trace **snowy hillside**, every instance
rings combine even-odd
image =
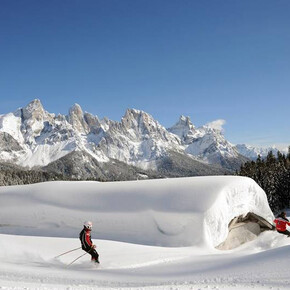
[[[146,112],[133,109],[128,109],[120,122],[112,121],[106,118],[101,119],[86,112],[77,104],[73,105],[69,110],[68,115],[57,115],[46,112],[40,101],[36,99],[23,108],[18,109],[13,113],[4,114],[0,116],[0,161],[13,163],[22,166],[31,168],[36,167],[59,170],[68,163],[60,161],[65,157],[73,159],[75,155],[80,153],[84,157],[77,165],[82,167],[84,172],[88,172],[88,176],[82,175],[73,177],[80,178],[90,178],[95,177],[97,171],[105,172],[104,165],[113,169],[115,160],[122,163],[123,167],[134,166],[143,170],[154,171],[158,174],[166,171],[168,164],[175,163],[177,172],[173,176],[211,175],[228,173],[240,167],[247,159],[239,154],[236,148],[226,140],[221,131],[207,125],[196,129],[189,119],[182,116],[177,124],[171,128],[167,129]],[[196,169],[192,172],[188,172],[188,168]],[[208,173],[199,175],[199,171]],[[70,171],[66,168],[61,173]],[[175,158],[178,154],[177,161],[183,160],[178,163]],[[186,162],[187,168],[183,167]]]
[[[226,239],[228,231],[228,224],[236,216],[253,212],[271,221],[273,217],[264,192],[254,181],[245,177],[215,176],[213,177],[201,177],[172,179],[106,183],[90,182],[49,182],[19,187],[15,186],[0,188],[0,220],[3,225],[0,231],[15,234],[16,232],[20,234],[51,235],[62,237],[75,237],[81,223],[86,219],[93,220],[100,238],[153,245],[172,246],[188,246],[202,243],[214,248]],[[13,215],[17,211],[18,215]]]
[[[271,222],[273,218],[264,193],[258,185],[250,179],[241,177],[220,176],[125,182],[106,183],[88,182],[52,182],[32,185],[4,187],[0,188],[0,284],[3,289],[158,289],[288,289],[290,281],[288,270],[290,254],[290,239],[272,231],[264,232],[255,240],[230,251],[220,251],[213,247],[225,238],[229,221],[236,215],[250,211],[256,212]],[[68,267],[69,263],[84,253],[79,247],[78,234],[82,227],[83,221],[91,218],[94,224],[92,238],[100,255],[101,264],[97,266],[91,264],[89,256],[85,255]],[[57,259],[56,256],[72,249],[78,249]]]

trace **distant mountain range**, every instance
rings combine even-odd
[[[244,144],[240,144],[236,145],[237,150],[238,148],[239,153],[243,155],[252,160],[256,160],[259,154],[262,157],[260,158],[265,158],[268,154],[271,150],[275,156],[278,152],[279,151],[284,154],[286,154],[288,153],[286,149],[284,150],[280,150],[277,148],[273,146],[271,147],[257,147],[251,146]]]
[[[252,158],[256,158],[258,154],[267,154],[259,149],[240,145],[235,146],[226,140],[221,131],[208,125],[196,128],[188,117],[181,116],[177,123],[173,127],[166,129],[146,112],[128,108],[120,122],[112,121],[107,118],[101,119],[89,113],[84,113],[78,104],[73,105],[66,116],[48,113],[43,107],[39,99],[35,99],[26,106],[8,114],[0,115],[0,161],[16,165],[60,174],[79,179],[119,180],[147,178],[205,175],[230,174],[239,168],[241,164]]]

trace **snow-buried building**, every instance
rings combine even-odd
[[[4,187],[0,188],[0,209],[1,233],[28,234],[77,238],[84,220],[92,220],[94,224],[92,239],[107,239],[151,245],[166,246],[201,246],[216,247],[225,242],[229,232],[229,225],[234,218],[252,213],[268,222],[270,228],[274,217],[269,207],[265,193],[251,178],[231,176],[213,176],[209,177],[199,177],[102,183],[96,182],[50,182],[32,185]],[[234,235],[234,239],[239,239],[239,235]],[[227,248],[232,248],[227,240]],[[259,233],[255,226],[255,235]],[[15,211],[22,214],[13,215]],[[240,244],[235,241],[234,246]]]

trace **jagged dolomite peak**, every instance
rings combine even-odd
[[[84,119],[88,126],[89,130],[89,132],[95,134],[99,133],[102,128],[101,129],[101,124],[99,119],[98,117],[86,112],[84,114]]]
[[[34,119],[37,121],[42,121],[44,117],[45,113],[44,109],[39,99],[36,99],[31,102],[25,107],[22,110],[23,117],[25,120]]]
[[[125,114],[121,121],[124,128],[129,132],[134,132],[135,137],[143,139],[154,138],[159,138],[160,141],[172,142],[177,145],[179,141],[175,136],[171,134],[150,115],[146,112],[134,109],[127,109]]]
[[[53,114],[49,114],[49,113],[45,111],[39,99],[35,99],[22,109],[21,110],[21,116],[23,125],[21,129],[23,133],[26,138],[26,140],[33,143],[33,138],[40,135],[45,125],[45,122],[53,122],[54,116]]]
[[[186,116],[181,115],[179,121],[172,127],[168,129],[168,131],[176,135],[180,138],[183,143],[188,144],[196,137],[197,131],[194,126],[189,117],[184,117]]]
[[[88,134],[89,132],[89,127],[87,123],[84,118],[84,114],[79,104],[75,104],[69,109],[68,121],[73,127],[76,130],[80,133],[84,134]]]

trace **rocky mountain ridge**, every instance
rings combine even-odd
[[[116,166],[122,173],[123,179],[126,174],[126,170],[131,167],[131,180],[139,176],[158,177],[223,174],[232,172],[248,159],[238,152],[237,148],[226,140],[221,131],[207,125],[196,128],[188,117],[181,116],[178,122],[172,127],[167,129],[146,112],[128,108],[120,122],[112,121],[107,118],[101,119],[87,112],[83,112],[82,108],[77,103],[69,109],[68,115],[57,115],[46,112],[39,99],[35,99],[26,106],[11,113],[0,116],[0,161],[10,163],[29,168],[38,168],[72,175],[72,170],[66,168],[70,163],[70,168],[77,167],[78,171],[73,173],[75,178],[92,178],[102,176],[106,181],[106,176],[112,176],[108,172],[114,172]]]

